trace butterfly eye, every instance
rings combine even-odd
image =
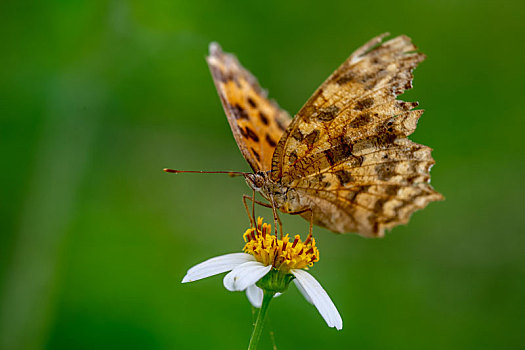
[[[263,187],[264,183],[264,179],[262,175],[258,173],[254,174],[247,174],[245,177],[246,181],[251,188],[257,191],[258,191]]]

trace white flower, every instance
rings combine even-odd
[[[230,271],[224,278],[223,283],[226,289],[230,291],[246,291],[247,297],[252,305],[257,308],[261,307],[263,296],[263,291],[254,284],[264,277],[272,269],[272,265],[266,265],[256,260],[253,255],[245,253],[233,253],[212,258],[190,268],[184,277],[181,283],[187,283],[225,272]],[[305,298],[317,308],[329,327],[334,327],[339,330],[342,329],[342,319],[337,309],[326,292],[315,278],[306,271],[299,269],[290,269],[289,273],[295,276],[294,283]]]

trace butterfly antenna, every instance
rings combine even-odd
[[[240,176],[250,174],[245,172],[229,171],[195,171],[177,170],[166,168],[162,170],[168,173],[170,173],[178,174],[179,173],[191,173],[212,174],[227,174],[232,177],[236,176]]]

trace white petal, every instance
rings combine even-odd
[[[316,279],[307,272],[303,270],[291,270],[295,277],[294,282],[298,287],[301,292],[308,300],[308,297],[318,310],[327,323],[329,327],[334,327],[339,330],[342,329],[342,320],[340,314],[328,295]]]
[[[262,305],[263,295],[264,293],[262,289],[258,287],[254,284],[247,287],[246,292],[247,297],[252,305],[253,306],[259,309]],[[281,293],[275,293],[274,298],[278,297],[279,296],[283,294]]]
[[[306,291],[305,290],[300,283],[299,283],[294,279],[295,284],[298,289],[307,301],[311,304],[313,304],[313,302]]]
[[[255,285],[256,284],[254,284],[249,286],[246,290],[246,294],[248,299],[253,306],[257,308],[260,308],[262,304],[263,296],[263,290]]]
[[[255,259],[252,255],[244,253],[233,253],[212,258],[194,266],[188,270],[181,283],[191,282],[228,271],[229,271],[242,264],[249,261],[254,261]]]
[[[269,272],[271,268],[271,265],[265,267],[262,263],[255,261],[250,261],[242,264],[236,267],[229,273],[225,277],[223,281],[224,287],[230,291],[243,291],[249,286],[255,283]]]

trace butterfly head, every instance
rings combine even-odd
[[[264,172],[255,172],[257,173],[253,173],[245,174],[244,176],[247,183],[249,187],[258,192],[260,192],[268,181],[268,177],[266,173]]]
[[[258,192],[266,199],[275,205],[280,210],[286,213],[290,213],[299,211],[305,209],[305,203],[302,202],[295,189],[283,185],[279,182],[273,182],[269,176],[270,172],[257,172],[255,173],[243,174],[249,187]]]

